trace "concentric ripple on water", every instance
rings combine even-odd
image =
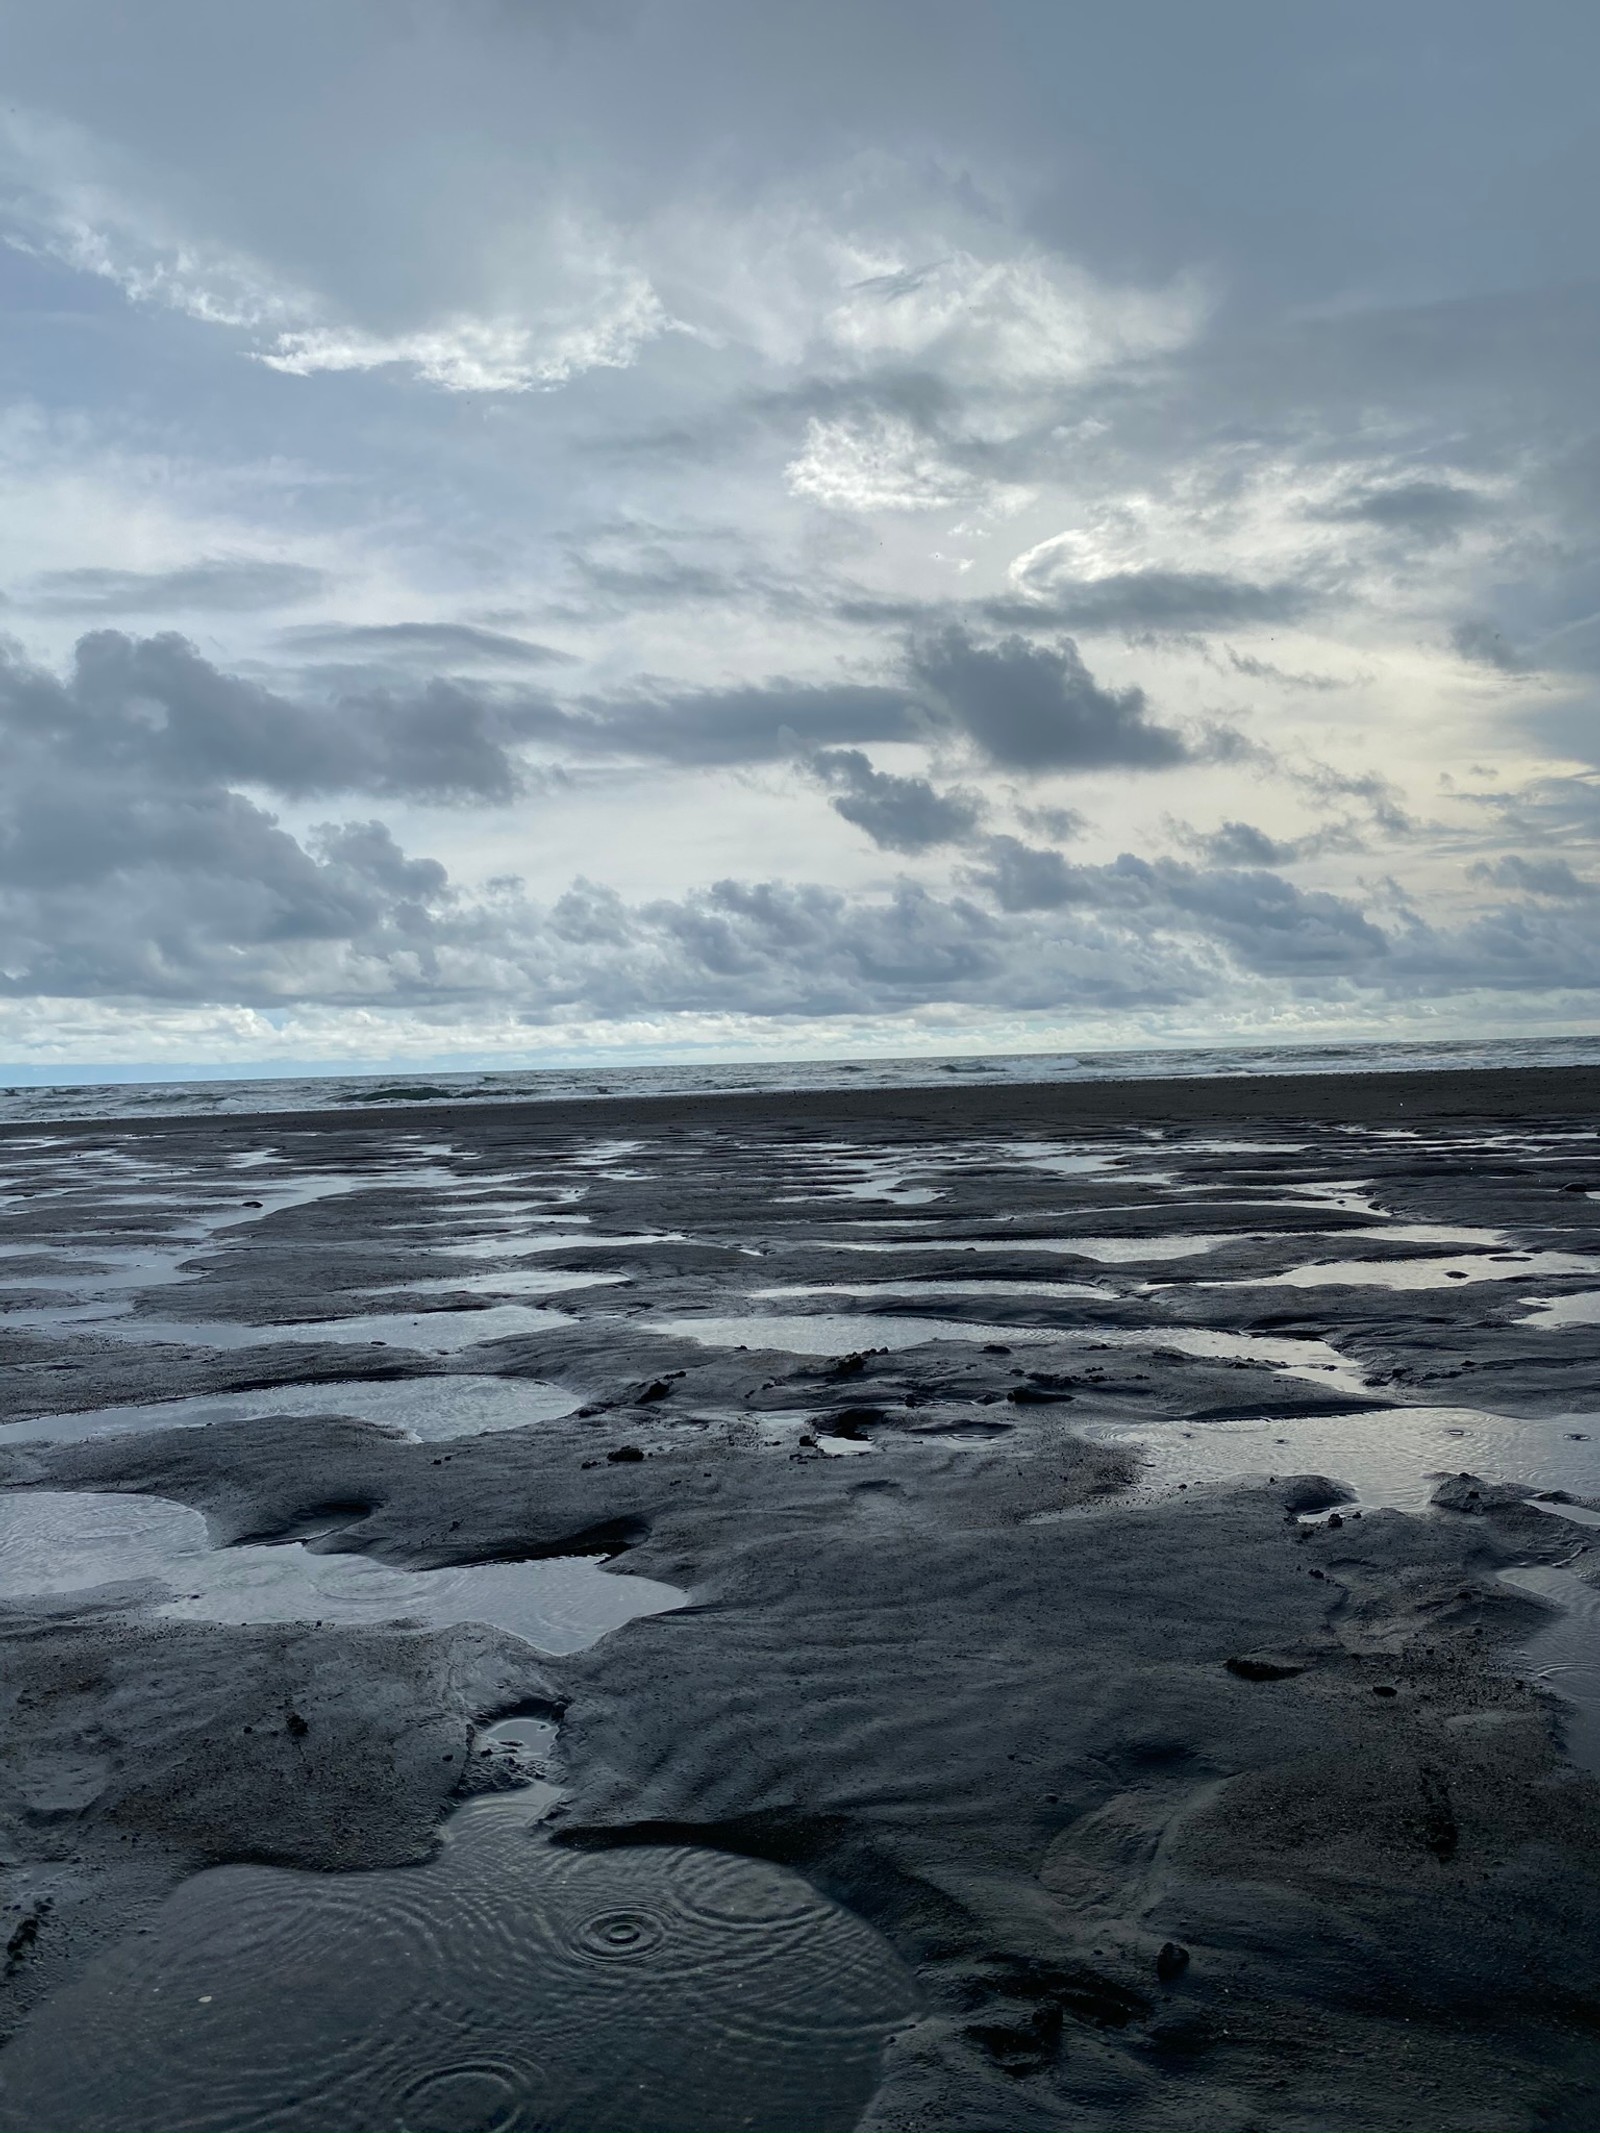
[[[250,1866],[226,1866],[192,1877],[155,1913],[150,1929],[109,1951],[35,2014],[0,2061],[0,2128],[6,2133],[459,2133],[806,2133],[853,2126],[873,2090],[884,2039],[917,2015],[916,1988],[875,1931],[783,1868],[693,1848],[563,1849],[551,1843],[523,1798],[478,1801],[455,1816],[438,1859],[420,1867],[338,1876]]]

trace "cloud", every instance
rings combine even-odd
[[[1310,672],[1287,671],[1254,655],[1241,654],[1233,647],[1226,647],[1226,656],[1229,670],[1250,679],[1269,681],[1282,687],[1319,692],[1325,692],[1349,686],[1350,682],[1337,676]]]
[[[408,900],[418,906],[443,903],[451,897],[447,871],[439,862],[426,858],[408,858],[397,844],[389,828],[379,820],[322,824],[310,831],[306,846],[324,866],[344,869],[374,885],[391,898]]]
[[[303,846],[245,797],[213,785],[178,792],[80,772],[70,784],[20,765],[9,749],[7,798],[0,810],[0,989],[10,995],[229,1001],[299,998],[345,999],[439,982],[429,938],[434,912],[450,900],[445,870],[432,861],[408,861],[382,823],[330,826]]]
[[[1463,659],[1509,674],[1523,673],[1527,663],[1511,643],[1489,622],[1479,619],[1469,619],[1459,623],[1451,630],[1451,643]]]
[[[1430,542],[1451,539],[1490,511],[1489,501],[1476,491],[1447,482],[1422,479],[1370,486],[1332,504],[1317,507],[1307,515],[1332,523],[1366,523],[1385,531],[1407,534]]]
[[[1468,870],[1470,878],[1539,897],[1568,902],[1591,901],[1600,896],[1600,884],[1577,875],[1565,861],[1559,859],[1529,860],[1513,853],[1495,860],[1475,862]]]
[[[0,667],[0,987],[10,995],[206,1001],[505,1001],[525,1015],[719,1011],[788,1016],[893,1012],[939,1002],[1035,1007],[1069,998],[1122,1005],[1189,997],[1221,954],[1231,967],[1315,975],[1381,961],[1386,943],[1349,905],[1303,896],[1272,876],[1220,875],[1125,857],[1109,867],[1077,867],[1007,837],[987,841],[963,891],[942,895],[904,881],[884,895],[852,895],[808,883],[721,881],[683,895],[629,904],[602,884],[579,883],[548,908],[531,903],[512,882],[476,898],[456,889],[437,860],[404,852],[383,820],[334,821],[296,839],[238,785],[294,794],[361,788],[437,798],[470,787],[493,798],[512,767],[479,699],[441,684],[403,699],[354,699],[332,708],[297,704],[220,673],[176,636],[136,640],[106,630],[85,637],[65,678],[8,657]],[[850,817],[890,850],[976,837],[981,813],[975,796],[880,772],[857,750],[811,750],[816,769]],[[670,749],[780,744],[773,714],[905,718],[900,700],[773,690],[633,708],[644,719],[679,716]]]
[[[957,463],[903,417],[883,412],[832,421],[813,416],[807,425],[803,449],[783,470],[791,492],[834,509],[861,513],[927,511],[977,504],[999,509],[1025,501],[1028,493],[1020,488],[1001,489]]]
[[[814,589],[764,563],[755,544],[722,528],[682,530],[626,520],[569,547],[566,563],[584,595],[598,595],[607,614],[662,608],[669,610],[704,601],[754,606],[786,614],[813,614],[818,606]],[[586,602],[586,612],[593,613],[594,602]]]
[[[1085,828],[1085,818],[1077,811],[1068,807],[1019,805],[1014,809],[1018,819],[1026,827],[1038,834],[1060,842],[1066,841],[1080,833]]]
[[[1219,829],[1198,840],[1200,846],[1213,864],[1234,867],[1269,867],[1287,862],[1298,856],[1299,847],[1295,843],[1275,839],[1251,824],[1240,821],[1227,821]]]
[[[1130,630],[1161,633],[1234,628],[1250,624],[1283,623],[1300,617],[1319,602],[1318,588],[1296,577],[1259,580],[1225,572],[1146,568],[1087,572],[1083,566],[1084,544],[1077,535],[1059,535],[1037,544],[1014,561],[1009,572],[1016,596],[991,598],[984,609],[989,619],[1001,625],[1061,626],[1087,630]]]
[[[308,625],[281,632],[281,641],[292,650],[376,661],[444,663],[451,665],[497,665],[528,666],[568,662],[570,655],[536,642],[468,624],[415,622],[374,625]]]
[[[1109,691],[1094,681],[1070,637],[1046,647],[1014,635],[992,644],[978,642],[962,626],[954,624],[913,644],[909,662],[911,672],[950,719],[995,764],[1016,770],[1154,770],[1184,762],[1190,752],[1178,732],[1150,720],[1144,692],[1137,688]]]
[[[1189,867],[1174,860],[1144,860],[1126,851],[1107,866],[1069,866],[1059,853],[1024,844],[1008,835],[990,839],[985,864],[966,870],[966,881],[987,891],[1005,911],[1057,911],[1076,906],[1142,935],[1180,929],[1225,946],[1249,972],[1310,976],[1351,968],[1374,968],[1388,957],[1388,938],[1344,898],[1301,889],[1268,871]]]
[[[1350,901],[1324,891],[1305,891],[1269,871],[1199,870],[1168,861],[1147,867],[1152,893],[1228,948],[1245,967],[1257,973],[1297,981],[1357,970],[1377,977],[1391,952],[1391,940]],[[1145,866],[1125,857],[1117,867]]]
[[[278,333],[268,348],[255,351],[255,359],[274,371],[298,377],[407,367],[422,382],[455,394],[517,394],[560,387],[588,370],[628,368],[646,345],[674,326],[645,277],[624,272],[609,277],[566,317],[558,315],[530,323],[522,319],[460,316],[408,331],[383,335],[348,325],[304,327]]]
[[[890,250],[871,260],[857,252],[859,263],[876,269],[849,283],[826,315],[824,333],[832,350],[872,367],[915,363],[954,380],[992,392],[1026,393],[1080,379],[1111,363],[1167,352],[1192,339],[1209,305],[1198,279],[1185,279],[1161,289],[1114,285],[1041,248],[1016,246],[1005,256],[984,256],[963,247],[922,263]]]
[[[1067,903],[1088,901],[1086,870],[1070,864],[1054,849],[1030,846],[1009,835],[991,838],[985,850],[985,864],[968,869],[967,880],[988,893],[1006,912],[1027,912],[1058,909]]]
[[[1010,912],[1059,911],[1072,905],[1146,935],[1169,930],[1196,934],[1224,945],[1243,967],[1261,973],[1308,976],[1380,966],[1389,952],[1388,938],[1350,902],[1322,892],[1306,892],[1268,872],[1194,868],[1174,861],[1153,862],[1125,853],[1108,866],[1070,865],[1059,853],[1002,836],[989,841],[984,864],[967,869],[966,879]]]
[[[496,705],[446,681],[395,695],[371,690],[327,703],[298,702],[218,670],[176,633],[140,639],[105,629],[79,639],[70,674],[63,680],[11,657],[0,659],[0,742],[21,770],[70,783],[113,776],[178,802],[185,793],[243,784],[289,798],[349,793],[455,802],[508,800],[522,781],[516,753],[530,714]]]
[[[12,42],[0,274],[14,334],[0,463],[11,506],[6,619],[45,643],[108,623],[64,673],[0,667],[0,955],[25,983],[211,999],[500,1003],[515,1017],[903,1011],[1174,1004],[1195,1034],[1328,1003],[1590,982],[1600,783],[1525,774],[1592,760],[1599,454],[1591,411],[1600,329],[1581,174],[1595,159],[1570,38],[1537,81],[1475,20],[1448,47],[1449,96],[1392,96],[1434,78],[1437,37],[1398,15],[1380,70],[1338,23],[1276,41],[1178,9],[1163,40],[1113,8],[1086,39],[1068,11],[1034,7],[1020,43],[971,10],[786,10],[577,8],[560,47],[520,28],[544,3],[299,10],[295,35],[244,9],[204,35],[100,0],[87,41],[59,8]],[[542,763],[581,764],[596,881],[559,894],[452,884],[409,824],[436,804],[493,809],[483,859],[545,885],[570,827],[534,810]],[[696,853],[750,850],[786,805],[772,850],[804,851],[825,801],[854,826],[836,883],[766,881],[765,845],[706,885]],[[1285,126],[1261,70],[1340,82]],[[1440,788],[1463,753],[1507,799]],[[1387,884],[1344,859],[1363,837],[1386,846]],[[762,780],[758,824],[735,765],[798,771]],[[440,854],[472,849],[475,822],[456,815]],[[573,666],[533,642],[558,619]],[[900,851],[917,887],[881,888]],[[204,647],[144,636],[177,621]]]
[[[575,754],[626,756],[700,766],[782,760],[843,743],[913,741],[926,736],[908,691],[859,684],[808,684],[777,679],[745,688],[649,693],[586,700],[578,712],[548,708],[529,711],[527,730]]]
[[[1398,788],[1378,771],[1348,772],[1314,759],[1298,761],[1284,760],[1277,765],[1282,775],[1318,805],[1354,801],[1374,829],[1395,840],[1413,837],[1419,830],[1418,820],[1403,806]],[[1351,843],[1352,827],[1349,819],[1326,822],[1313,838],[1299,840],[1302,853],[1315,848],[1338,849],[1359,848],[1359,842]]]
[[[167,613],[176,611],[252,612],[292,605],[322,596],[332,584],[326,572],[298,564],[250,558],[211,558],[171,570],[147,572],[101,568],[79,568],[42,572],[30,581],[25,597],[28,606],[47,612],[77,614]]]
[[[150,201],[154,173],[119,162],[101,141],[80,127],[13,108],[0,117],[0,163],[12,181],[5,217],[5,239],[14,249],[51,259],[116,286],[132,304],[173,310],[198,323],[251,336],[250,359],[289,377],[406,368],[421,382],[452,394],[520,394],[556,388],[591,370],[629,368],[649,342],[679,328],[664,308],[647,274],[624,255],[613,229],[558,197],[518,233],[518,272],[502,275],[502,302],[429,312],[411,324],[383,330],[345,313],[337,302],[244,249],[203,236]]]
[[[8,181],[4,241],[15,251],[52,260],[116,286],[131,303],[164,307],[211,326],[265,330],[289,322],[307,300],[257,259],[236,248],[177,232],[167,216],[136,198],[129,172],[89,132],[71,123],[11,104],[0,117],[0,168]]]
[[[830,802],[836,812],[863,830],[882,849],[913,853],[969,838],[980,820],[984,809],[977,795],[959,788],[940,793],[927,779],[892,775],[875,770],[866,755],[856,750],[821,751],[810,759],[810,768],[826,784],[842,788]]]

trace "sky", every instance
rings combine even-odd
[[[270,10],[194,0],[0,0],[0,1072],[344,1069],[1505,1035],[1600,1029],[1600,123],[1600,13],[1588,1],[1372,0],[991,0],[277,0]]]

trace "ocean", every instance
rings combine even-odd
[[[286,1076],[16,1087],[0,1090],[0,1125],[144,1117],[326,1112],[383,1105],[421,1109],[431,1106],[865,1088],[943,1087],[953,1080],[1001,1085],[1180,1078],[1431,1071],[1600,1064],[1600,1035],[1487,1040],[1133,1049],[1076,1053],[543,1068],[456,1072]]]

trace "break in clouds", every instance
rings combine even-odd
[[[294,7],[272,24],[180,4],[152,16],[71,0],[10,14],[1,275],[12,337],[0,424],[8,503],[0,543],[0,1019],[11,1058],[265,1057],[314,1025],[324,1057],[641,1043],[1057,1042],[1572,1025],[1595,1015],[1600,822],[1596,296],[1588,10],[1554,10],[1537,63],[1509,18],[1454,6],[1326,19],[1245,9],[1008,10],[998,19],[898,0],[798,14],[726,7]]]

